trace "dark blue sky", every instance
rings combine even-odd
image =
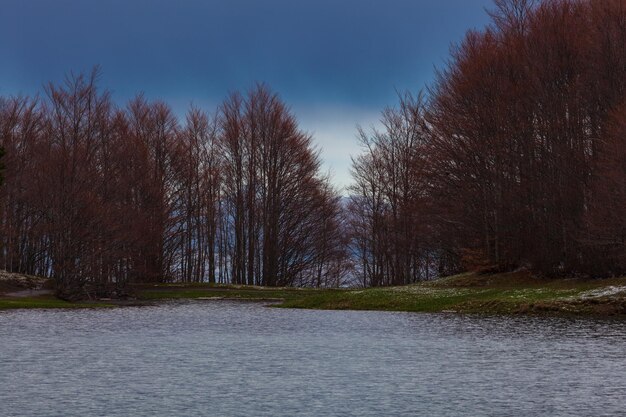
[[[102,67],[101,87],[111,89],[115,101],[122,103],[138,92],[144,92],[147,97],[165,99],[181,114],[192,103],[211,111],[230,91],[249,88],[256,81],[267,82],[292,107],[303,127],[315,135],[327,167],[332,170],[340,187],[348,182],[349,154],[359,151],[355,144],[355,124],[374,125],[382,107],[395,104],[395,89],[417,91],[432,80],[435,66],[441,67],[447,58],[450,45],[460,40],[468,29],[481,28],[489,21],[484,7],[491,7],[491,0],[128,0],[0,0],[0,95],[34,94],[48,81],[61,81],[65,73],[87,71],[96,64]]]

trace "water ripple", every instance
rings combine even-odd
[[[626,408],[626,321],[531,318],[483,318],[469,316],[371,312],[338,312],[270,309],[254,303],[223,302],[175,303],[154,307],[83,311],[55,310],[12,311],[0,313],[0,416],[352,416],[439,416],[460,415],[483,416],[621,416]]]

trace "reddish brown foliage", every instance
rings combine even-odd
[[[625,271],[624,221],[626,209],[623,193],[626,176],[624,109],[626,98],[626,1],[622,0],[497,0],[492,25],[482,32],[471,31],[453,52],[449,66],[438,74],[423,115],[412,122],[416,129],[428,129],[419,145],[411,145],[411,152],[419,152],[426,168],[411,172],[410,184],[428,191],[412,203],[412,214],[419,217],[409,225],[412,238],[438,257],[440,269],[449,270],[456,267],[510,269],[526,265],[544,274],[583,273],[594,275],[618,274]],[[371,283],[407,282],[394,269],[379,266],[391,262],[386,259],[403,253],[388,243],[396,238],[387,223],[397,215],[389,212],[391,200],[385,192],[396,183],[395,169],[386,165],[381,155],[388,153],[380,142],[369,140],[365,154],[355,160],[354,215],[355,248],[366,254],[363,270],[370,268]],[[385,141],[406,158],[411,154],[393,141]],[[394,131],[385,124],[385,137],[394,137]],[[405,213],[403,222],[412,218]],[[424,251],[417,258],[425,260]]]
[[[167,105],[160,102],[150,103],[138,96],[124,109],[116,109],[107,94],[96,91],[96,71],[89,77],[70,77],[63,86],[48,85],[45,101],[13,98],[0,102],[0,145],[7,150],[5,180],[1,195],[0,262],[5,270],[55,277],[58,293],[65,298],[79,298],[95,293],[120,292],[128,281],[189,281],[230,282],[271,285],[338,285],[343,277],[341,222],[339,199],[326,178],[319,174],[319,159],[311,144],[311,138],[299,130],[295,119],[279,99],[262,85],[243,98],[236,94],[226,101],[215,119],[192,108],[183,127]]]

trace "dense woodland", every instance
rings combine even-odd
[[[448,67],[438,72],[437,77],[424,96],[402,96],[398,106],[384,111],[382,131],[360,132],[365,152],[354,160],[355,183],[351,198],[352,238],[357,244],[359,261],[356,265],[364,285],[402,284],[425,278],[433,267],[443,274],[465,269],[508,270],[524,267],[546,276],[580,274],[592,276],[624,274],[626,266],[626,0],[497,0],[491,14],[493,23],[483,31],[469,31],[461,44],[453,48]]]
[[[97,89],[98,73],[68,77],[64,83],[47,85],[40,97],[7,97],[0,99],[0,144],[4,149],[4,181],[0,194],[0,269],[54,277],[59,295],[69,298],[83,297],[92,292],[122,291],[129,282],[212,282],[276,286],[401,285],[463,270],[510,270],[523,267],[544,275],[614,275],[626,273],[626,0],[495,0],[489,28],[468,32],[463,42],[453,48],[448,63],[425,92],[400,94],[398,105],[382,111],[382,128],[356,132],[364,152],[353,157],[353,183],[345,199],[320,170],[321,159],[311,136],[299,128],[294,114],[268,86],[258,85],[244,94],[232,93],[212,114],[193,107],[181,121],[166,103],[149,101],[140,96],[123,106],[115,105],[107,92]]]
[[[48,85],[44,99],[14,98],[2,102],[2,144],[6,150],[2,206],[2,269],[54,277],[61,295],[88,288],[103,292],[133,282],[223,282],[270,285],[337,285],[344,267],[340,201],[328,178],[319,174],[320,159],[311,142],[311,137],[298,129],[297,122],[277,96],[260,84],[245,96],[235,93],[225,100],[215,118],[192,108],[182,125],[165,103],[134,99],[124,109],[113,106],[107,93],[98,93],[95,72],[89,77],[70,77],[63,86]]]

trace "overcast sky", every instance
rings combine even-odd
[[[490,0],[9,0],[0,0],[0,95],[34,94],[48,81],[61,81],[66,73],[88,71],[96,64],[102,68],[101,87],[112,91],[114,100],[120,104],[141,91],[149,98],[164,99],[181,116],[191,103],[212,112],[229,91],[249,89],[256,81],[268,83],[288,104],[299,119],[301,127],[313,134],[322,154],[326,169],[330,169],[338,186],[345,186],[349,181],[350,155],[359,152],[355,136],[357,124],[367,127],[376,124],[382,108],[396,104],[396,90],[418,91],[433,79],[435,67],[443,67],[448,56],[450,45],[461,40],[467,29],[483,27],[489,19],[484,9],[492,6]]]

